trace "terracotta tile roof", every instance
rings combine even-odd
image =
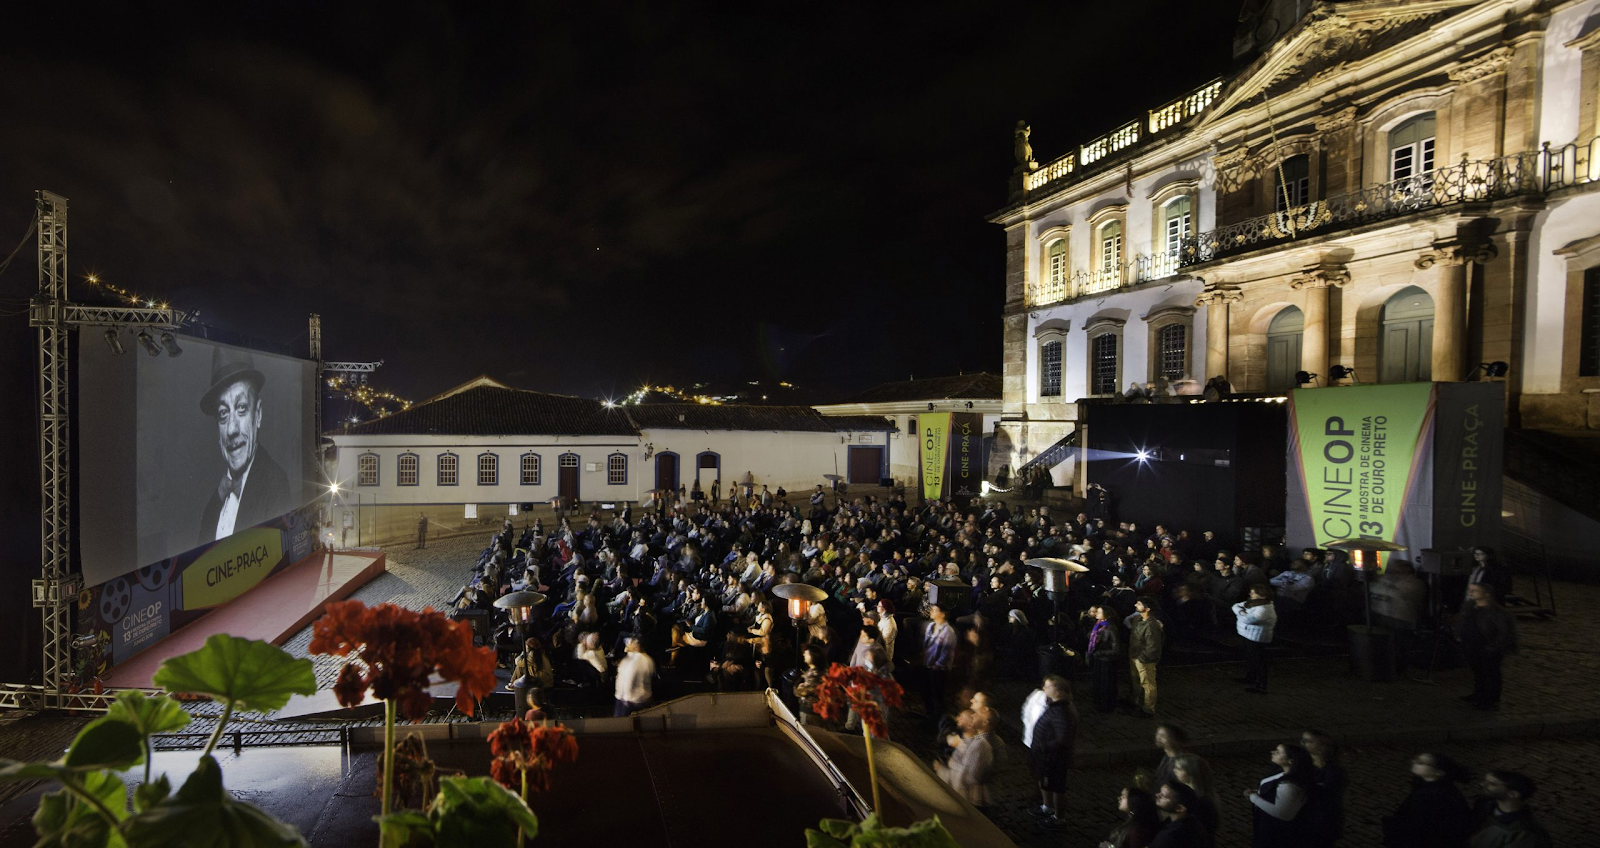
[[[479,379],[403,411],[347,428],[345,433],[351,435],[459,435],[482,436],[505,435],[599,435],[638,436],[638,430],[621,409],[607,409],[597,400],[510,388],[490,380]]]
[[[952,399],[1002,399],[1002,381],[1000,375],[981,372],[972,374],[885,383],[875,386],[855,395],[835,402],[841,404],[887,403],[929,401]]]
[[[842,430],[894,430],[897,426],[889,419],[873,416],[824,417],[811,407],[722,404],[641,404],[626,407],[628,415],[639,429],[682,429],[803,432],[836,432]]]

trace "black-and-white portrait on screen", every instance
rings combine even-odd
[[[215,421],[215,440],[204,450],[215,456],[220,450],[221,466],[218,482],[203,507],[200,522],[198,543],[207,543],[276,517],[290,497],[287,475],[259,439],[264,427],[297,426],[298,422],[274,421],[263,410],[273,408],[262,400],[269,390],[264,375],[256,369],[251,353],[236,348],[216,346],[212,351],[211,381],[200,400],[201,412]]]

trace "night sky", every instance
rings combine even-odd
[[[592,396],[623,394],[643,381],[782,379],[830,395],[887,380],[999,368],[1003,234],[983,218],[1004,204],[1014,121],[1028,118],[1041,162],[1226,70],[1237,3],[949,4],[858,3],[707,12],[711,4],[521,4],[475,15],[438,4],[257,4],[258,12],[109,9],[94,15],[79,9],[7,33],[0,69],[0,239],[7,250],[27,225],[33,189],[48,188],[71,198],[71,268],[197,310],[206,322],[305,351],[306,314],[323,314],[328,359],[386,359],[381,385],[420,398],[483,372],[518,386]],[[35,279],[30,246],[0,281],[0,297],[25,298]],[[1182,55],[1161,74],[1149,56]]]
[[[307,314],[323,315],[327,359],[386,360],[376,384],[419,400],[484,372],[516,386],[597,397],[622,395],[643,382],[786,380],[825,400],[883,381],[999,368],[1004,235],[984,218],[1005,204],[1015,121],[1029,119],[1041,163],[1227,70],[1238,0],[1219,2],[823,4],[266,4],[61,4],[9,11],[0,41],[0,251],[9,251],[30,223],[36,188],[70,198],[70,265],[77,300],[104,296],[80,281],[86,273],[192,312],[209,324],[305,354]],[[35,345],[25,306],[37,283],[30,239],[0,281],[0,492],[0,615],[14,627],[39,620],[26,601],[39,563]],[[34,647],[0,657],[6,680],[38,660]],[[94,485],[93,470],[80,469],[78,487]]]

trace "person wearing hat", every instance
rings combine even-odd
[[[290,496],[287,475],[259,443],[262,417],[261,393],[265,382],[263,374],[254,368],[252,356],[246,351],[220,346],[213,349],[211,385],[199,401],[202,414],[215,417],[224,465],[222,478],[203,509],[198,542],[209,543],[274,518],[298,505]]]

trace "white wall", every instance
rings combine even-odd
[[[374,498],[379,505],[444,504],[504,504],[548,501],[558,493],[558,456],[570,452],[579,455],[579,497],[583,500],[636,500],[653,485],[653,474],[641,476],[641,450],[636,436],[536,437],[389,436],[334,435],[337,448],[337,480],[344,491]],[[451,450],[459,457],[458,486],[437,485],[437,455]],[[397,486],[397,456],[410,452],[419,456],[419,485]],[[477,457],[486,450],[499,456],[498,486],[478,486]],[[358,486],[357,458],[368,451],[379,456],[379,486]],[[541,456],[540,484],[524,486],[520,482],[521,454],[531,451]],[[628,477],[625,484],[613,485],[608,482],[607,457],[619,451],[628,457]],[[598,463],[598,471],[587,471],[587,463]]]
[[[1548,141],[1554,148],[1574,141],[1579,134],[1581,87],[1581,53],[1564,45],[1580,35],[1584,24],[1600,7],[1600,3],[1592,0],[1565,9],[1551,16],[1543,40],[1543,59],[1541,71],[1539,116],[1540,122],[1539,141]]]
[[[1128,316],[1123,328],[1122,366],[1119,393],[1132,381],[1145,382],[1149,379],[1149,333],[1143,317],[1158,307],[1180,305],[1193,308],[1195,299],[1203,289],[1202,281],[1186,278],[1175,278],[1171,283],[1111,293],[1099,298],[1079,300],[1030,310],[1027,326],[1027,362],[1026,397],[1028,403],[1039,403],[1039,344],[1034,334],[1036,326],[1053,319],[1065,319],[1071,323],[1066,337],[1063,370],[1063,401],[1069,403],[1088,395],[1088,338],[1085,323],[1106,310],[1124,310]],[[1195,307],[1189,347],[1190,374],[1204,383],[1206,323],[1207,310]]]
[[[887,433],[738,431],[650,429],[643,431],[643,442],[652,445],[655,455],[670,451],[679,455],[680,483],[692,487],[698,454],[708,450],[720,454],[723,491],[731,484],[742,481],[748,471],[757,487],[767,484],[774,492],[780,486],[792,493],[806,492],[818,484],[826,484],[823,474],[848,475],[848,447],[885,447],[889,442]],[[641,468],[641,491],[655,487],[655,459],[653,455]]]
[[[1530,252],[1533,260],[1530,264],[1529,307],[1526,320],[1523,360],[1523,392],[1541,394],[1559,393],[1566,315],[1566,310],[1580,308],[1580,304],[1566,304],[1567,258],[1553,253],[1565,245],[1600,233],[1600,194],[1587,194],[1565,200],[1538,215],[1530,239]]]

